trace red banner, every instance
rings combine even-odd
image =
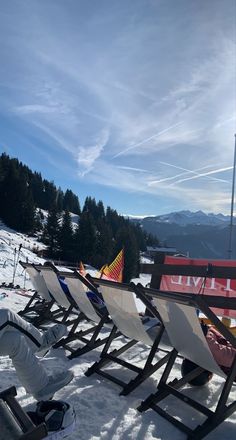
[[[169,275],[163,275],[162,278],[160,289],[179,292],[189,292],[199,294],[216,295],[228,297],[236,297],[236,279],[220,279],[189,276]],[[215,260],[197,259],[193,259],[182,257],[177,257],[165,256],[165,264],[184,265],[206,265],[211,264],[214,266],[219,266],[236,267],[236,261],[230,260]],[[227,309],[214,309],[214,311],[217,315],[232,318],[236,318],[236,311]]]

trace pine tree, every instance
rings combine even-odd
[[[46,245],[47,243],[48,252],[48,256],[51,257],[58,257],[59,251],[59,241],[58,243],[59,237],[60,226],[59,219],[59,214],[57,208],[56,203],[54,203],[51,208],[48,212],[48,216],[43,235],[43,240]]]
[[[97,204],[97,212],[96,214],[98,219],[104,219],[105,217],[105,211],[103,203],[100,199],[99,202]]]
[[[114,258],[123,247],[124,249],[124,262],[123,281],[127,283],[130,282],[131,278],[138,276],[139,264],[139,250],[134,232],[132,227],[128,225],[129,226],[124,226],[119,229],[117,233],[116,239],[116,243],[114,256]]]
[[[112,237],[112,231],[109,225],[104,219],[100,219],[98,222],[97,227],[97,234],[96,247],[95,260],[94,265],[99,268],[103,266],[105,264],[109,263],[113,254],[113,249],[114,243]]]
[[[30,190],[31,188],[32,196],[36,207],[44,209],[44,199],[43,201],[44,193],[44,188],[43,181],[42,177],[40,173],[34,172],[36,173],[32,173],[30,179],[29,184]]]
[[[72,249],[72,261],[78,264],[79,266],[79,263],[82,259],[82,255],[80,245],[80,239],[79,224],[78,224],[74,232],[73,238]]]
[[[82,260],[95,265],[99,267],[113,259],[124,245],[126,254],[125,271],[125,279],[127,280],[137,272],[139,250],[145,250],[146,245],[158,244],[158,239],[150,234],[143,232],[141,228],[118,214],[116,210],[107,206],[106,213],[101,199],[97,204],[94,198],[88,196],[85,201],[78,227],[75,232],[71,234],[71,226],[68,212],[64,214],[61,228],[59,221],[59,213],[63,208],[80,216],[81,212],[78,197],[70,190],[66,190],[65,194],[51,182],[42,179],[41,174],[32,171],[16,159],[12,159],[4,153],[0,157],[0,215],[5,223],[16,230],[28,233],[39,229],[41,224],[40,214],[35,215],[35,207],[49,211],[46,225],[44,229],[43,238],[48,245],[50,255],[55,257],[60,255],[61,258],[72,259],[76,261]],[[58,242],[60,230],[60,243]]]
[[[69,262],[73,260],[73,230],[71,218],[70,214],[68,210],[65,210],[65,211],[62,217],[62,224],[59,233],[59,254],[61,258],[63,261],[67,261]]]
[[[50,210],[52,205],[55,205],[57,197],[57,189],[54,184],[53,182],[50,182],[46,180],[44,180],[43,183],[44,187],[43,192],[44,206],[42,206],[42,209],[49,210]]]
[[[113,209],[108,206],[106,212],[106,219],[112,230],[113,236],[115,236],[119,228],[120,228],[126,224],[124,217],[118,215],[117,211]]]
[[[57,191],[56,200],[57,208],[59,212],[62,212],[63,210],[63,206],[64,194],[60,187],[59,187]]]
[[[31,233],[34,231],[35,227],[35,209],[33,199],[31,192],[27,189],[23,188],[24,193],[22,195],[22,200],[20,212],[20,216],[21,220],[20,222],[21,226],[20,227],[18,226],[19,230],[22,232]]]
[[[158,238],[154,235],[150,233],[146,233],[145,231],[146,239],[146,245],[149,246],[159,246],[160,244],[160,242]]]
[[[39,208],[36,212],[35,217],[34,230],[35,232],[39,232],[42,231],[43,227],[43,223],[44,217],[42,212]]]
[[[16,162],[10,162],[7,172],[1,186],[2,208],[1,215],[6,224],[19,231],[29,233],[33,231],[34,227],[35,210],[32,195],[26,178],[27,174],[20,174]]]
[[[80,215],[81,211],[78,197],[70,190],[66,190],[64,197],[63,204],[63,209],[66,210],[66,209],[75,214],[76,214]]]
[[[94,264],[95,258],[96,245],[97,237],[96,230],[93,219],[89,212],[83,212],[80,217],[77,235],[77,244],[79,251],[80,259],[85,262],[89,264]]]

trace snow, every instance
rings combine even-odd
[[[171,439],[180,440],[186,439],[186,435],[178,430],[152,410],[140,414],[136,409],[142,400],[155,391],[162,370],[157,372],[128,396],[119,396],[120,388],[115,384],[96,375],[87,377],[83,374],[99,358],[100,348],[72,360],[68,360],[64,350],[60,348],[52,350],[41,361],[49,373],[69,368],[74,374],[74,380],[63,389],[57,392],[54,398],[64,400],[74,406],[77,416],[76,429],[67,439],[72,440],[167,440]],[[31,262],[44,262],[31,251],[35,246],[42,247],[35,239],[24,236],[2,226],[0,230],[0,284],[12,282],[16,247],[17,254],[21,243],[19,259]],[[26,409],[34,409],[36,403],[32,396],[26,393],[25,389],[21,386],[10,359],[6,357],[0,357],[1,390],[5,389],[13,385],[17,387],[17,397],[21,405]],[[207,401],[210,408],[215,406],[219,392],[222,387],[222,379],[214,375],[212,381],[205,387],[199,388],[187,387],[186,394],[201,401]],[[182,403],[176,404],[176,399],[169,398],[164,401],[172,412],[181,420],[187,421],[191,427],[200,423],[199,415],[192,409],[188,408]],[[236,419],[236,413],[206,437],[210,440],[231,440],[235,437]],[[29,299],[18,294],[12,289],[6,289],[0,286],[0,292],[6,292],[8,296],[0,301],[1,307],[6,307],[16,311],[22,310]],[[147,354],[148,348],[139,343],[126,353],[126,359],[138,365],[143,365]],[[21,266],[18,263],[15,276],[15,283],[28,289],[32,287]],[[122,379],[126,379],[131,376],[120,367],[112,365],[108,367]],[[142,275],[134,282],[140,282],[146,285],[150,280],[150,276]],[[173,378],[180,376],[178,364],[173,372]],[[114,343],[114,348],[118,348],[121,342],[117,339]]]
[[[173,223],[184,226],[191,224],[200,225],[208,225],[217,226],[224,225],[227,223],[229,223],[230,217],[222,214],[207,213],[207,214],[200,210],[195,212],[192,212],[188,210],[184,210],[182,211],[174,212],[156,217],[158,222]]]

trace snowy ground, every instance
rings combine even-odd
[[[49,373],[57,370],[70,369],[74,372],[74,379],[68,386],[56,393],[55,398],[67,401],[74,406],[77,416],[76,430],[67,438],[73,440],[126,440],[131,439],[136,440],[172,439],[181,440],[187,437],[151,410],[141,414],[136,409],[140,402],[156,390],[156,385],[161,372],[157,372],[139,387],[129,396],[124,397],[119,396],[120,387],[95,375],[87,378],[83,373],[98,359],[101,348],[73,360],[68,360],[63,349],[51,350],[41,361]],[[14,249],[22,245],[19,259],[31,261],[42,261],[31,252],[32,246],[40,246],[38,243],[5,228],[0,231],[0,284],[12,282],[15,256]],[[22,406],[28,409],[34,409],[35,405],[34,399],[26,393],[18,380],[11,362],[8,358],[0,357],[0,388],[4,389],[13,385],[17,386],[18,398]],[[215,375],[207,387],[186,389],[186,394],[202,401],[207,401],[210,408],[214,407],[219,391],[222,387],[222,380]],[[180,420],[188,420],[189,426],[195,426],[199,421],[199,415],[193,410],[187,408],[181,403],[176,404],[175,400],[170,398],[164,402]],[[231,440],[235,437],[236,427],[236,413],[226,421],[208,436],[208,440]],[[12,290],[1,288],[0,292],[6,292],[8,296],[0,301],[0,306],[9,308],[19,312],[29,299]],[[143,365],[147,351],[146,346],[137,343],[126,356],[126,360],[130,360],[138,365]],[[15,283],[22,287],[31,288],[30,283],[19,264],[15,276]],[[111,366],[110,368],[120,376],[118,377],[125,379],[128,375],[121,367]],[[149,281],[148,276],[141,276],[140,281],[145,284]],[[179,378],[179,369],[177,364],[174,375]],[[117,339],[114,344],[114,348],[118,348],[120,343]]]

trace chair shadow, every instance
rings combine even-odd
[[[138,440],[143,440],[152,435],[153,438],[164,440],[168,440],[173,437],[176,440],[183,440],[187,437],[167,421],[151,410],[141,414],[136,409],[140,401],[140,394],[144,395],[141,386],[133,393],[125,397],[118,395],[120,388],[115,384],[99,378],[93,381],[85,377],[79,377],[71,387],[66,387],[63,396],[63,400],[68,400],[73,403],[78,417],[77,438],[81,440],[89,440],[102,438],[106,440],[114,439],[125,440],[129,438],[134,438]],[[190,427],[195,427],[204,420],[204,416],[200,420],[197,413],[189,408],[185,411],[182,407],[176,406],[176,401],[171,397],[165,406],[180,419],[187,417],[189,421]],[[215,440],[216,431],[218,436],[227,440],[234,438],[235,430],[235,423],[232,421],[226,421],[208,436],[209,440]],[[153,383],[149,383],[148,388],[153,387]]]
[[[101,438],[108,440],[114,439],[125,440],[132,438],[140,440],[150,437],[163,440],[168,440],[172,437],[176,440],[185,440],[185,435],[152,410],[140,414],[136,409],[141,400],[155,390],[158,379],[156,374],[149,378],[128,396],[119,396],[120,387],[113,383],[95,374],[90,377],[79,375],[75,377],[71,383],[56,393],[54,399],[67,401],[74,406],[77,417],[76,431],[70,436],[71,440],[93,440]],[[182,405],[176,405],[176,399],[169,397],[163,402],[162,407],[167,409],[181,420],[186,417],[191,427],[199,424],[199,418],[195,411],[188,407],[183,409]],[[202,400],[208,400],[209,406],[216,401],[219,388],[216,393],[214,386],[209,385],[202,388],[186,387],[186,394]],[[233,440],[235,433],[235,416],[232,421],[227,420],[208,436],[208,440],[215,440],[216,436],[225,440]],[[6,368],[0,372],[0,381],[3,390],[15,384],[17,388],[21,386],[13,369]],[[33,409],[36,403],[20,392],[19,400],[26,410]],[[122,368],[112,368],[112,373],[116,374],[124,380],[128,378],[128,372],[124,371],[122,376]],[[90,357],[90,355],[80,363],[83,371]],[[67,362],[72,371],[74,367],[78,368],[78,362]],[[60,357],[58,368],[64,363],[63,355]]]

